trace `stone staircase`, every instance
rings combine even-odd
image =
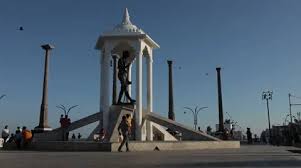
[[[190,140],[213,141],[222,141],[219,139],[211,136],[205,133],[194,130],[191,128],[183,125],[174,121],[161,116],[156,113],[152,112],[151,113],[143,112],[143,122],[150,121],[157,124],[153,125],[157,128],[156,129],[162,133],[167,135],[168,132],[162,130],[163,128],[158,126],[162,126],[178,132],[182,133],[182,140]],[[127,114],[133,114],[135,107],[132,105],[126,105],[122,106],[116,105],[110,106],[109,119],[109,124],[108,128],[106,138],[108,142],[118,142],[119,133],[118,130],[118,126],[121,121],[123,116]],[[66,131],[70,132],[71,131],[98,121],[102,121],[102,111],[97,113],[93,114],[76,121],[72,122]],[[61,141],[63,136],[63,128],[57,128],[52,131],[48,132],[40,133],[35,134],[35,140],[40,141]],[[101,123],[100,123],[92,132],[88,139],[91,140],[94,134],[99,132]],[[135,130],[135,125],[133,125],[131,139],[134,140],[135,134],[134,136]],[[167,138],[171,140],[174,138]],[[167,137],[170,135],[166,136]]]
[[[159,131],[168,137],[167,139],[170,141],[174,141],[175,140],[166,130],[162,131],[163,127],[165,127],[178,132],[182,133],[182,140],[207,141],[222,141],[219,139],[202,132],[198,131],[172,120],[166,118],[161,116],[154,112],[148,113],[144,110],[143,115],[143,123],[146,121],[151,121],[156,124],[152,125]],[[127,114],[133,114],[134,110],[134,106],[119,106],[115,105],[110,108],[110,124],[108,129],[108,133],[107,137],[109,142],[118,142],[118,126],[121,121],[123,116]],[[131,128],[133,129],[133,133],[135,128]],[[132,138],[136,136],[132,135]]]
[[[154,112],[150,112],[152,113],[143,113],[143,118],[146,120],[151,121],[155,123],[168,128],[172,130],[177,131],[182,133],[182,140],[192,140],[211,141],[221,141],[220,139],[216,138],[205,133],[194,130],[193,129],[176,122],[167,118],[163,117],[159,115]]]
[[[167,131],[165,130],[167,129],[162,126],[153,122],[152,121],[153,129],[153,133],[158,135],[161,136],[163,142],[164,141],[179,141],[176,138]]]
[[[102,112],[98,112],[93,114],[76,121],[72,122],[68,128],[66,128],[66,131],[69,132],[76,129],[80,128],[95,122],[102,120]],[[34,140],[37,141],[62,141],[63,139],[63,129],[60,127],[48,132],[39,133],[35,133],[34,136]]]

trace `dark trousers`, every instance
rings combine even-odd
[[[120,145],[118,149],[118,151],[122,151],[121,150],[124,144],[126,145],[126,149],[128,152],[129,148],[128,146],[129,140],[129,135],[130,134],[126,133],[124,134],[123,135],[123,140]]]
[[[21,138],[20,140],[16,140],[17,149],[21,149]]]
[[[7,138],[8,140],[8,135],[7,137],[1,137],[4,139],[4,143],[6,143]]]
[[[69,132],[66,132],[66,136],[65,139],[66,137],[65,141],[68,141],[69,139]]]
[[[67,128],[63,128],[62,135],[62,140],[64,141],[68,141],[69,137],[69,132],[67,132]]]

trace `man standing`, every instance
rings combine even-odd
[[[65,115],[66,120],[67,124],[67,129],[71,124],[71,119],[67,116],[69,115]],[[70,132],[66,131],[66,141],[68,141],[69,137],[69,133]]]
[[[2,131],[2,138],[4,139],[4,143],[5,143],[9,136],[9,130],[7,124]]]
[[[67,116],[66,114],[64,118],[62,118],[62,115],[60,120],[61,126],[63,130],[62,133],[63,131],[63,141],[68,141],[69,136],[69,132],[67,130],[68,127],[70,126],[71,122],[70,118],[68,118],[68,114]]]
[[[15,132],[15,140],[17,147],[17,149],[21,149],[22,134],[21,128],[18,126]]]
[[[247,128],[247,133],[246,131],[248,142],[248,144],[252,144],[252,134],[250,128]]]
[[[76,140],[76,137],[74,133],[73,133],[71,138],[72,138],[73,141]]]
[[[24,125],[22,129],[22,133],[23,147],[25,147],[26,148],[31,141],[32,139],[32,134],[30,130],[28,130]]]
[[[64,117],[62,113],[60,117],[60,121],[59,121],[62,128],[64,126],[62,126],[64,121]]]
[[[120,145],[118,149],[119,152],[122,152],[122,150],[121,150],[124,144],[126,145],[126,151],[129,152],[129,146],[128,148],[129,138],[129,130],[130,128],[125,115],[124,117],[123,115],[122,120],[118,127],[119,135],[122,135],[123,136],[123,140]]]

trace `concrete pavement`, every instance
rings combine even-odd
[[[137,167],[141,168],[157,167],[176,168],[181,167],[185,168],[204,167],[301,167],[301,154],[290,152],[286,150],[299,150],[299,148],[289,147],[278,147],[258,145],[244,145],[239,149],[208,150],[182,151],[169,151],[139,152],[122,153],[88,152],[48,152],[26,151],[0,151],[0,163],[3,168],[9,167],[10,168],[45,168],[62,167],[83,168],[106,167],[110,168],[121,167],[128,167],[133,168]]]

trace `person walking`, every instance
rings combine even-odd
[[[129,152],[129,146],[128,148],[129,138],[129,132],[130,128],[125,115],[124,117],[123,115],[122,120],[118,127],[119,135],[122,135],[123,137],[123,139],[118,149],[119,152],[122,152],[122,150],[121,150],[124,144],[126,145],[126,151]]]
[[[4,140],[4,144],[6,142],[10,134],[8,133],[10,133],[7,125],[5,125],[4,129],[2,131],[2,137]]]
[[[132,133],[132,118],[130,114],[126,114],[125,117],[126,115],[126,120],[129,127],[129,134],[128,132],[129,137],[129,139]]]

